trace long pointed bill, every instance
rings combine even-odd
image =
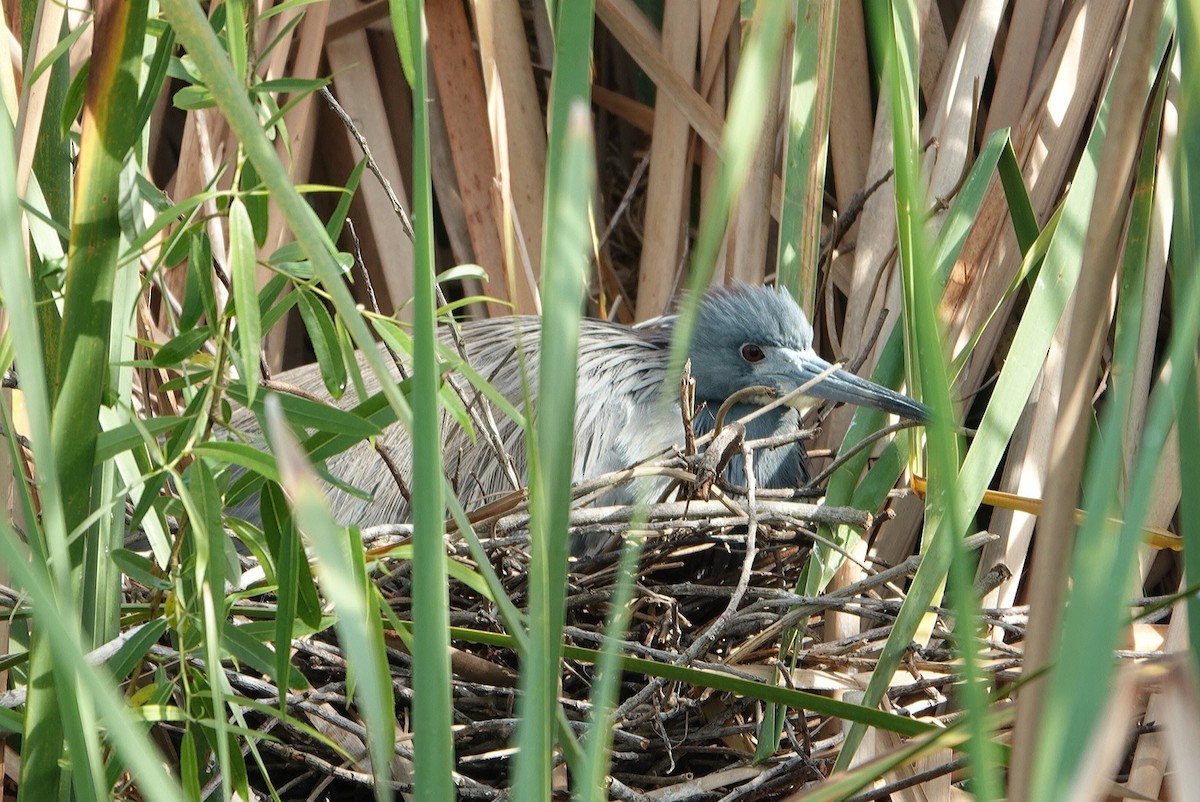
[[[839,369],[823,378],[806,392],[807,396],[873,408],[916,421],[928,421],[930,411],[922,404],[904,395],[843,370]],[[810,352],[804,354],[798,362],[804,383],[815,378],[830,368],[831,364]]]

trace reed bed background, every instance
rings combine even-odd
[[[1192,798],[1200,787],[1199,613],[1194,609],[1200,525],[1197,348],[1200,335],[1196,205],[1198,3],[1070,0],[448,2],[179,0],[73,3],[4,0],[0,190],[4,466],[11,512],[0,525],[0,747],[5,798],[239,799],[392,798],[859,800]],[[593,510],[569,484],[575,341],[581,313],[632,324],[676,311],[689,332],[699,289],[735,281],[786,286],[813,319],[819,352],[922,400],[934,411],[928,427],[888,429],[881,413],[824,409],[810,450],[824,504],[754,497],[733,511],[704,502]],[[437,365],[471,373],[435,346],[437,320],[516,313],[545,316],[539,411],[519,410],[533,442],[529,489],[484,512],[461,509],[440,466],[439,419],[457,410]],[[320,460],[395,423],[414,432],[413,520],[367,532],[338,526],[322,502]],[[278,393],[277,371],[316,359],[331,397],[360,398],[355,349],[383,376],[382,339],[401,353],[414,377],[354,407]],[[568,562],[568,534],[583,529],[613,536],[610,553]],[[257,413],[270,448],[230,428],[236,407]],[[259,497],[259,524],[234,514]]]

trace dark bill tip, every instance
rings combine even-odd
[[[931,412],[925,405],[891,389],[875,383],[844,370],[836,370],[807,391],[809,396],[876,409],[919,422],[928,422]],[[824,360],[810,366],[814,378],[829,367],[828,363],[821,364]]]

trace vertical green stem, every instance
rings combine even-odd
[[[428,118],[429,98],[423,1],[407,3],[407,26],[411,38],[413,115],[413,214],[415,263],[413,315],[414,368],[413,391],[413,478],[414,569],[413,573],[414,661],[413,667],[414,769],[417,782],[416,799],[435,802],[453,797],[452,771],[454,767],[449,652],[449,608],[446,557],[444,542],[444,509],[439,412],[437,398],[439,375],[435,353],[436,336],[434,277],[432,185]],[[398,15],[394,1],[391,14]]]
[[[577,346],[591,241],[588,210],[594,190],[594,153],[586,111],[590,100],[590,63],[594,18],[591,1],[559,6],[556,28],[555,66],[551,89],[544,220],[542,295],[544,308],[535,428],[530,441],[531,545],[529,576],[529,646],[522,660],[520,720],[515,738],[518,750],[513,769],[514,799],[550,798],[559,707],[558,702],[567,565],[567,526],[572,475]]]

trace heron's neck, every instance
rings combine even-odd
[[[780,446],[759,451],[754,462],[756,476],[759,487],[774,488],[795,488],[808,479],[804,443],[793,441]],[[770,410],[745,423],[745,440],[757,440],[795,432],[799,425],[799,413],[790,407],[783,406]],[[702,414],[697,417],[694,428],[699,436],[714,428],[716,413],[720,405],[710,402]],[[735,455],[729,464],[728,479],[739,485],[745,485],[744,464],[741,455]],[[732,406],[725,418],[726,424],[732,423],[762,407],[751,404],[740,403]]]

